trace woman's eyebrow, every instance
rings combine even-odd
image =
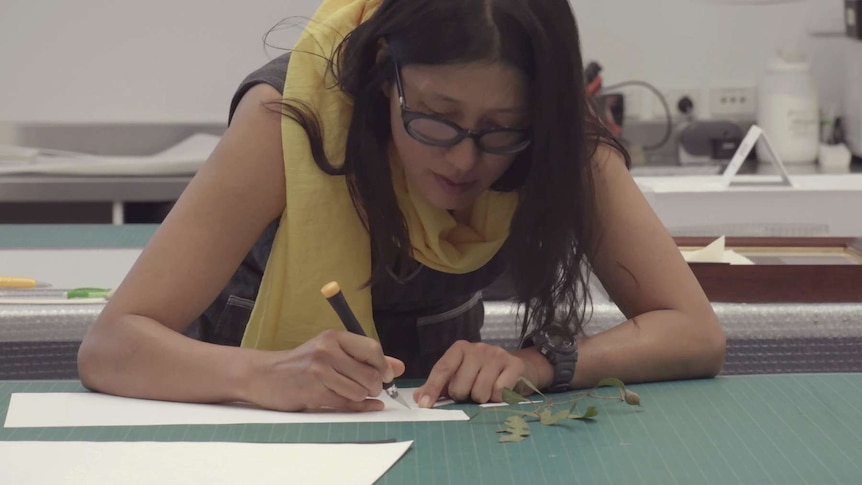
[[[429,98],[442,102],[461,105],[465,102],[462,100],[456,99],[441,93],[433,92],[423,93],[423,97],[427,96]],[[522,107],[503,107],[490,109],[487,112],[496,113],[523,114],[526,110]]]

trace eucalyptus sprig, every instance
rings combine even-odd
[[[491,412],[500,412],[513,414],[504,421],[504,428],[496,432],[506,434],[499,439],[501,443],[522,441],[530,435],[529,423],[537,420],[540,424],[550,426],[559,424],[565,420],[591,420],[599,414],[596,406],[588,406],[582,414],[578,413],[577,404],[586,399],[611,400],[624,402],[629,405],[640,406],[640,395],[626,388],[621,380],[614,378],[602,379],[596,386],[589,390],[567,395],[564,399],[556,399],[547,397],[532,383],[528,379],[521,377],[519,381],[542,397],[542,401],[531,409],[494,408]],[[512,389],[507,388],[503,389],[503,401],[511,405],[520,405],[533,402]],[[597,394],[597,390],[606,387],[615,387],[619,392],[615,395]],[[483,412],[479,412],[471,420]]]

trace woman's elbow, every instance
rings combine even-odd
[[[105,335],[103,330],[99,328],[98,323],[89,329],[80,346],[77,353],[77,365],[79,377],[83,386],[92,391],[99,391],[103,390],[103,384],[106,378],[105,372],[108,367],[109,356],[107,349],[111,347]]]
[[[714,312],[710,309],[709,313],[704,317],[708,320],[703,324],[703,329],[698,339],[698,368],[700,377],[715,377],[720,373],[724,366],[726,350],[726,338],[722,326]]]
[[[94,364],[97,359],[96,352],[88,334],[83,340],[77,352],[77,367],[80,380],[84,387],[90,390],[97,390],[98,386],[97,372],[98,366]]]

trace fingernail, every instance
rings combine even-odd
[[[388,368],[384,376],[384,382],[389,383],[387,382],[391,382],[394,378],[394,373],[392,369]]]
[[[431,400],[430,396],[426,395],[425,395],[421,397],[419,402],[419,406],[423,408],[429,408],[431,404]]]

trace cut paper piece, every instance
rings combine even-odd
[[[459,421],[468,421],[468,417],[462,410],[421,409],[412,401],[412,389],[401,389],[400,392],[411,405],[411,409],[406,409],[382,393],[379,398],[386,405],[383,411],[359,413],[328,411],[302,412],[281,412],[262,409],[240,404],[198,404],[134,399],[95,393],[15,393],[11,397],[5,423],[5,428],[44,427],[132,426],[232,424],[280,424],[380,422]]]
[[[412,441],[380,444],[312,444],[192,442],[0,442],[0,483],[20,485],[114,485],[118,484],[131,485],[212,485],[250,483],[257,485],[280,485],[297,483],[373,485],[410,448]]]
[[[681,251],[684,258],[687,262],[704,263],[727,263],[737,265],[750,265],[754,264],[751,260],[732,250],[725,249],[725,237],[723,235],[705,247],[697,250],[687,251]]]
[[[456,404],[458,403],[455,400],[442,396],[434,403],[433,408],[443,407]],[[510,405],[504,402],[497,403],[489,402],[491,403],[479,404],[479,408],[489,408],[507,406]],[[537,400],[525,400],[520,404],[533,404],[542,403],[545,401]]]
[[[510,405],[504,402],[499,403],[487,403],[479,405],[479,407],[484,408],[505,407]],[[541,400],[526,400],[518,404],[540,404],[545,402]]]

